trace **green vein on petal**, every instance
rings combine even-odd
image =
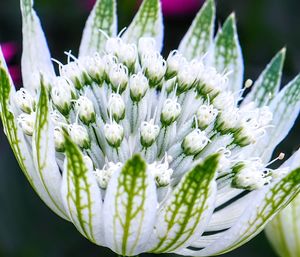
[[[92,55],[96,52],[100,52],[104,50],[105,46],[105,43],[107,39],[105,33],[109,36],[116,36],[117,28],[116,2],[115,0],[97,0],[89,16],[84,29],[81,43],[79,53],[79,57],[87,56]]]
[[[23,43],[22,64],[21,66],[22,70],[22,75],[24,87],[28,89],[33,93],[38,91],[38,87],[40,84],[38,80],[41,73],[47,77],[47,78],[55,75],[55,74],[49,50],[44,33],[42,29],[40,21],[38,17],[33,9],[33,0],[21,0],[22,24]]]
[[[152,37],[156,39],[157,46],[158,50],[162,50],[163,32],[163,28],[161,8],[161,4],[159,0],[144,0],[142,4],[132,22],[124,33],[123,38],[126,42],[131,43],[138,43],[139,38],[144,37]]]
[[[157,204],[155,182],[147,168],[145,161],[139,156],[139,155],[135,155],[126,162],[122,169],[116,172],[109,183],[104,201],[105,233],[105,240],[108,246],[116,252],[124,256],[131,256],[136,255],[142,252],[147,244],[150,236],[152,234],[156,215]]]
[[[283,65],[285,57],[286,49],[284,48],[278,52],[268,65],[266,67],[257,80],[251,89],[250,93],[245,97],[245,103],[252,101],[255,101],[259,107],[269,104],[271,100],[275,97],[279,89],[281,81]]]
[[[33,154],[35,162],[36,167],[40,177],[42,183],[47,193],[53,204],[57,209],[61,217],[68,219],[63,206],[61,197],[60,193],[61,181],[61,175],[56,162],[55,151],[53,136],[53,128],[50,123],[49,106],[48,92],[44,84],[43,79],[41,79],[42,84],[41,87],[39,101],[37,106],[36,119],[32,145],[33,147]]]
[[[188,60],[195,58],[203,56],[207,52],[213,41],[214,30],[215,14],[215,5],[214,0],[207,0],[201,9],[198,13],[191,26],[179,45],[179,50]]]
[[[215,44],[213,52],[214,56],[212,61],[213,66],[217,69],[218,72],[230,72],[230,75],[228,77],[229,81],[228,86],[231,91],[236,92],[240,90],[242,86],[243,78],[244,67],[242,54],[241,49],[238,38],[236,26],[235,15],[231,14],[224,23],[223,27],[219,30],[215,39]]]
[[[199,227],[205,227],[207,218],[212,214],[212,210],[209,209],[215,205],[210,200],[216,191],[216,187],[214,179],[218,164],[219,154],[215,154],[210,156],[201,163],[196,166],[183,177],[181,181],[172,194],[165,206],[163,206],[159,217],[157,228],[157,233],[158,241],[156,246],[150,252],[158,253],[174,251],[178,248],[183,247],[190,238],[195,235],[200,237],[203,231],[198,234],[196,233]]]
[[[82,153],[78,146],[74,144],[66,132],[64,132],[65,138],[65,164],[62,187],[62,196],[64,201],[65,207],[68,211],[71,219],[79,231],[88,239],[92,242],[99,244],[103,242],[100,228],[102,216],[101,212],[102,204],[101,193],[91,169],[88,169],[84,161]]]

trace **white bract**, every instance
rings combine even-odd
[[[300,207],[300,196],[298,195],[294,200],[277,215],[275,217],[266,227],[265,231],[268,238],[279,257],[296,257],[300,256],[300,251],[299,246],[300,240],[299,236],[300,232],[300,221],[299,217]],[[294,156],[293,162],[297,164],[299,161],[300,156],[299,151]],[[287,173],[288,169],[287,165],[284,166],[279,173]],[[295,164],[289,163],[289,166],[294,165],[295,167]]]
[[[97,245],[108,247],[120,255],[131,256],[146,252],[158,253],[171,252],[192,256],[213,256],[232,250],[249,240],[263,229],[264,225],[300,191],[299,161],[283,168],[271,169],[269,160],[275,147],[284,139],[298,115],[300,106],[300,76],[279,91],[284,50],[277,54],[253,85],[250,93],[244,96],[245,89],[251,87],[253,81],[243,79],[243,61],[236,31],[234,14],[230,16],[214,37],[215,6],[213,0],[207,0],[177,50],[171,52],[166,61],[161,54],[163,35],[161,5],[159,0],[144,0],[131,25],[117,35],[116,0],[98,0],[86,23],[78,58],[67,52],[68,60],[66,64],[59,63],[59,74],[55,74],[47,44],[31,0],[21,0],[23,23],[23,45],[22,68],[24,88],[16,91],[10,78],[2,55],[0,61],[0,104],[3,127],[21,168],[33,187],[46,204],[61,217],[74,223],[79,232]]]

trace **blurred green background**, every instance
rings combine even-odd
[[[115,256],[110,250],[93,245],[83,238],[76,230],[74,226],[62,220],[52,213],[40,200],[21,173],[4,135],[1,130],[0,138],[0,257],[78,257]],[[299,31],[300,17],[300,0],[217,0],[217,8],[218,12],[217,25],[221,23],[233,11],[237,12],[238,28],[246,66],[245,77],[255,79],[274,54],[284,46],[288,49],[283,81],[287,82],[300,71],[300,35]],[[88,12],[84,0],[36,0],[36,8],[42,21],[53,57],[65,61],[63,51],[70,50],[76,53],[80,42],[81,34]],[[18,0],[0,0],[0,43],[7,42],[15,42],[21,51],[21,21]],[[171,49],[177,46],[196,13],[185,14],[165,17],[165,54]],[[273,257],[275,256],[263,233],[248,244],[224,256],[231,257]],[[119,0],[119,24],[121,28],[127,25],[135,12],[133,0]],[[285,141],[280,145],[280,150],[289,154],[299,147],[299,135],[300,127],[298,121],[296,126]],[[15,65],[20,63],[20,52],[10,61]]]

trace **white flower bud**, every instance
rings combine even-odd
[[[75,88],[71,80],[68,79],[64,77],[58,77],[60,76],[56,77],[52,80],[52,86],[62,87],[67,88],[70,90],[72,97],[72,99],[77,98],[77,93]]]
[[[53,86],[51,89],[51,98],[54,104],[59,111],[64,115],[68,115],[71,107],[71,103],[72,97],[71,91],[69,87],[64,87],[59,85],[57,86]]]
[[[206,145],[208,144],[209,140],[206,136],[205,132],[200,130],[201,129],[195,129],[187,135],[184,139],[182,143],[182,148],[185,154],[188,155],[194,155],[198,154],[201,150],[203,150]]]
[[[213,107],[215,106],[211,105],[207,105],[203,104],[205,105],[201,105],[197,111],[197,118],[198,126],[202,129],[204,129],[212,123],[214,122],[218,114],[218,110]]]
[[[88,132],[85,127],[82,126],[77,124],[71,124],[69,125],[68,126],[68,131],[71,138],[74,142],[75,143],[79,146],[86,149],[90,148],[90,144],[91,144]]]
[[[141,142],[142,146],[146,147],[150,147],[155,141],[159,133],[160,129],[158,125],[154,125],[154,120],[152,119],[148,122],[142,122],[140,130],[141,136]]]
[[[140,72],[136,74],[134,74],[132,75],[129,80],[130,91],[130,95],[132,100],[137,102],[141,100],[143,98],[147,91],[149,87],[149,84],[147,78]]]
[[[134,44],[128,44],[124,43],[120,45],[120,50],[118,54],[118,57],[119,61],[126,65],[129,69],[132,69],[136,62],[137,58],[137,52],[136,45]]]
[[[121,93],[125,90],[128,82],[128,71],[127,67],[122,64],[116,64],[111,66],[108,76],[109,76],[109,80],[112,86],[112,89],[117,92],[118,90],[120,94]]]
[[[262,188],[264,185],[269,184],[272,178],[269,170],[265,169],[260,159],[256,161],[251,161],[243,163],[234,177],[232,181],[232,185],[237,188],[240,188],[249,190],[253,190]]]
[[[219,94],[220,92],[225,90],[227,86],[228,82],[227,74],[223,75],[224,74],[219,74],[214,67],[204,67],[200,73],[198,73],[198,77],[199,83],[198,88],[198,92],[204,95],[210,94],[213,97]]]
[[[14,98],[15,102],[19,109],[26,113],[30,114],[34,108],[35,102],[33,98],[29,92],[26,89],[22,88],[19,90],[18,90],[14,96]]]
[[[69,79],[70,79],[77,89],[81,89],[83,86],[85,82],[86,75],[83,69],[80,67],[78,62],[71,62],[61,67],[61,76],[63,76]]]
[[[36,114],[33,112],[32,112],[29,114],[23,113],[18,116],[17,121],[22,130],[26,135],[31,136],[33,135],[35,122],[35,118]]]
[[[105,124],[104,129],[104,134],[107,141],[109,145],[116,148],[120,146],[124,136],[124,130],[122,126],[113,121],[111,124]]]
[[[124,119],[125,115],[125,105],[122,96],[119,94],[112,93],[110,96],[108,103],[108,113],[117,121]]]
[[[145,71],[145,75],[148,77],[150,86],[154,87],[155,86],[161,81],[165,74],[167,69],[166,62],[160,54],[159,52],[147,52],[145,53],[144,53],[141,59],[142,65],[142,67]]]
[[[177,119],[181,112],[181,108],[180,104],[175,100],[177,99],[171,99],[169,98],[165,100],[162,110],[161,115],[161,121],[164,126],[167,126],[174,122]]]
[[[187,62],[186,58],[176,50],[172,51],[171,51],[167,59],[167,70],[166,74],[167,78],[170,78],[176,75],[180,69],[180,67],[184,66]]]
[[[182,66],[181,66],[179,70],[178,69],[177,80],[178,84],[177,91],[180,93],[184,92],[190,89],[194,86],[197,80],[197,74],[194,70],[192,66],[192,64],[186,64]]]
[[[96,56],[90,57],[84,57],[80,59],[80,61],[87,72],[91,78],[100,83],[103,81],[105,73],[105,63],[103,59],[102,60],[98,53],[94,55]]]
[[[80,96],[78,100],[77,100],[75,104],[75,108],[76,112],[78,112],[79,117],[82,122],[88,125],[90,123],[94,122],[96,116],[93,103],[91,100],[84,96]]]
[[[217,109],[222,110],[226,110],[235,107],[235,99],[232,93],[226,91],[218,94],[213,100],[213,104]]]
[[[154,38],[150,37],[143,37],[139,39],[138,46],[138,50],[140,55],[141,55],[146,52],[153,51],[151,52],[157,51],[156,42]]]
[[[239,122],[240,116],[238,110],[238,108],[230,108],[232,109],[225,110],[219,113],[219,115],[217,118],[216,126],[217,130],[222,131],[220,132],[226,133],[230,130],[234,130],[236,129]]]
[[[148,170],[152,175],[154,178],[156,182],[157,186],[162,187],[166,186],[170,184],[172,173],[173,175],[173,170],[170,168],[169,167],[168,156],[166,156],[162,162],[155,162],[151,164],[148,165]]]
[[[56,151],[61,152],[63,152],[65,149],[65,138],[62,130],[60,126],[59,128],[58,126],[54,128],[54,139],[55,147]]]
[[[120,47],[122,43],[123,43],[121,38],[117,37],[111,37],[109,38],[108,38],[105,44],[105,49],[108,54],[111,54],[117,56],[120,51]]]
[[[118,162],[119,163],[108,162],[108,163],[104,165],[103,169],[96,169],[96,171],[94,173],[99,186],[100,187],[103,189],[106,189],[111,178],[114,173],[120,169],[123,165],[122,163]]]

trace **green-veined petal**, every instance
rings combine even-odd
[[[184,56],[190,60],[194,58],[203,56],[207,52],[213,41],[214,30],[215,14],[215,5],[214,0],[207,0],[206,2],[198,13],[191,26],[179,45],[179,50]]]
[[[244,68],[242,53],[238,38],[236,26],[235,15],[231,14],[225,22],[222,28],[219,30],[215,39],[213,53],[212,60],[210,60],[212,66],[216,68],[218,72],[231,72],[228,76],[229,81],[228,88],[233,92],[239,91],[242,87]]]
[[[294,124],[299,114],[300,106],[300,75],[299,75],[282,89],[279,93],[270,103],[270,109],[273,113],[273,119],[272,123],[271,123],[273,127],[269,128],[266,135],[259,144],[255,146],[254,150],[255,156],[262,156],[263,160],[267,161],[270,159],[274,149],[287,135]]]
[[[230,229],[223,233],[221,237],[215,241],[210,245],[202,250],[196,251],[187,249],[180,251],[181,254],[193,256],[207,256],[223,254],[232,250],[247,242],[260,232],[261,232],[265,225],[283,208],[300,192],[300,167],[290,172],[286,177],[279,181],[275,182],[268,186],[266,186],[260,190],[252,192],[252,198],[249,202],[249,206],[245,209],[244,213]]]
[[[196,166],[184,176],[166,203],[159,212],[155,234],[152,235],[156,239],[155,245],[151,251],[155,253],[170,252],[183,247],[187,246],[203,233],[204,229],[208,222],[214,208],[214,204],[216,195],[216,183],[214,179],[218,164],[218,155],[212,155]]]
[[[42,81],[39,100],[37,107],[36,115],[36,119],[33,137],[32,138],[32,146],[34,163],[42,183],[48,195],[52,202],[60,212],[60,216],[65,217],[63,218],[68,219],[63,205],[61,196],[60,191],[62,179],[58,166],[56,162],[54,141],[53,128],[50,117],[49,110],[49,106],[48,93]]]
[[[33,0],[20,0],[21,5],[23,28],[22,27],[23,36],[23,48],[22,59],[21,63],[22,75],[24,87],[32,91],[36,90],[40,83],[39,84],[40,73],[41,73],[48,77],[55,75],[53,65],[52,65],[50,53],[48,47],[44,33],[41,26],[40,21],[33,9]]]
[[[276,54],[276,55],[266,67],[257,80],[251,89],[250,93],[244,98],[243,104],[254,100],[257,104],[257,106],[261,106],[268,105],[271,99],[275,97],[279,89],[281,81],[283,65],[286,51],[284,47],[283,49]]]
[[[115,172],[108,185],[104,202],[104,219],[105,239],[106,245],[117,253],[126,256],[133,256],[146,251],[145,247],[147,244],[150,236],[153,232],[157,206],[156,189],[154,179],[147,169],[145,161],[139,156],[135,155],[125,163],[123,168]]]
[[[154,37],[156,40],[158,50],[162,50],[163,40],[163,28],[162,17],[161,4],[159,0],[144,0],[142,4],[132,22],[124,34],[122,38],[127,42],[132,43],[138,43],[139,38],[144,37]]]
[[[107,39],[105,33],[109,36],[115,36],[117,32],[117,25],[116,4],[115,0],[97,0],[89,16],[84,29],[81,43],[79,53],[79,57],[87,56],[92,55],[96,52],[100,52],[104,50],[106,39]]]
[[[275,249],[279,256],[284,257],[296,257],[300,256],[300,247],[299,243],[300,239],[300,221],[299,217],[300,209],[300,196],[298,195],[290,204],[277,215],[275,217],[266,227],[265,232],[273,247]]]
[[[33,162],[31,151],[25,139],[25,137],[22,131],[18,125],[13,111],[17,110],[15,109],[11,100],[15,92],[15,89],[13,85],[8,71],[4,62],[2,52],[0,58],[1,63],[0,64],[0,110],[1,118],[4,130],[12,149],[21,169],[25,175],[31,185],[40,197],[45,203],[51,209],[58,215],[64,218],[60,211],[54,205],[42,184]]]
[[[69,214],[70,218],[78,230],[89,240],[99,245],[103,245],[104,241],[103,239],[102,220],[102,201],[101,192],[92,170],[88,168],[84,161],[83,155],[77,145],[74,144],[65,131],[65,159],[63,176],[62,189],[61,187],[62,196],[65,207]]]

